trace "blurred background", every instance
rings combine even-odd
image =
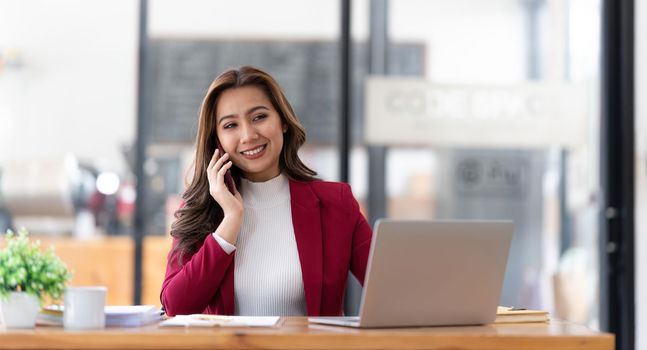
[[[556,317],[600,328],[601,159],[601,0],[410,0],[384,1],[274,0],[212,1],[0,0],[0,229],[25,227],[45,242],[53,244],[76,273],[73,284],[107,284],[109,304],[148,303],[159,305],[159,292],[170,245],[169,228],[183,192],[185,176],[192,156],[200,103],[210,82],[224,69],[249,64],[265,69],[280,82],[307,131],[307,143],[299,155],[324,180],[348,181],[371,224],[379,217],[450,219],[512,219],[516,226],[501,304],[548,310]],[[351,281],[346,312],[357,312],[358,287]],[[339,141],[348,133],[348,144]]]

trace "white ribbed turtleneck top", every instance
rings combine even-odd
[[[240,232],[235,247],[214,233],[213,236],[227,253],[236,250],[234,279],[235,303],[235,314],[253,316],[303,316],[307,313],[301,268],[292,221],[289,186],[288,178],[283,174],[264,182],[252,182],[242,178],[240,190],[245,210]]]

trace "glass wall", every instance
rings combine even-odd
[[[132,146],[135,134],[136,60],[138,8],[135,2],[113,3],[109,1],[28,1],[0,1],[0,171],[3,182],[0,190],[1,206],[10,212],[14,225],[28,227],[34,232],[54,234],[74,231],[81,235],[93,235],[96,224],[100,232],[118,232],[119,220],[126,220],[132,206],[132,179],[124,150]],[[99,192],[93,183],[103,174]],[[115,176],[122,178],[120,184],[115,184]],[[0,218],[0,229],[6,226]],[[118,194],[120,186],[126,191]]]
[[[401,80],[401,90],[420,91],[420,101],[403,101],[419,107],[418,114],[391,114],[391,120],[417,117],[429,123],[417,123],[417,128],[429,128],[424,135],[412,124],[389,122],[388,130],[377,130],[367,137],[387,146],[386,185],[388,216],[396,218],[477,219],[510,219],[515,221],[515,230],[502,299],[503,304],[550,310],[557,317],[597,326],[598,300],[597,289],[598,199],[598,112],[600,3],[588,1],[527,1],[505,0],[481,1],[429,1],[404,0],[389,2],[388,33],[391,45],[407,44],[419,49],[408,53],[417,57],[411,61],[421,63],[414,75],[418,80]],[[390,71],[386,81],[395,84],[401,73]],[[376,84],[375,90],[386,89],[384,95],[394,91]],[[365,114],[364,118],[385,121],[378,117]],[[568,95],[568,104],[555,97]]]

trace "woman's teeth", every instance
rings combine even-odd
[[[249,156],[254,155],[262,151],[265,147],[265,145],[263,145],[255,149],[249,151],[241,152],[242,153]]]

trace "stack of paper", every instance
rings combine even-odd
[[[549,321],[549,315],[547,311],[539,310],[531,310],[516,308],[509,307],[499,306],[497,310],[497,314],[496,318],[495,323],[520,323],[541,322],[545,322]]]
[[[136,305],[132,306],[105,306],[106,327],[137,327],[158,322],[162,320],[163,312],[152,305]],[[63,321],[64,307],[61,305],[52,305],[42,308],[37,317],[37,325],[48,325],[63,326]]]
[[[136,305],[132,306],[105,306],[106,324],[107,327],[136,327],[159,322],[162,318],[163,312],[154,306],[152,305]]]
[[[160,323],[160,326],[211,327],[217,326],[228,327],[271,327],[276,325],[280,317],[268,316],[259,317],[237,316],[224,316],[200,314],[193,314],[191,315],[178,315]]]
[[[42,308],[37,316],[37,320],[36,321],[37,325],[58,326],[63,326],[63,306],[59,305],[50,305]]]

